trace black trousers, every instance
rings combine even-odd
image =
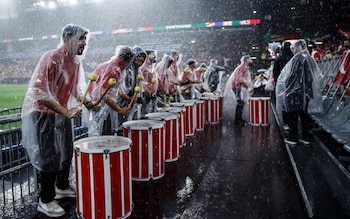
[[[73,141],[71,120],[62,116],[57,117],[57,116],[49,114],[39,114],[33,114],[36,119],[37,123],[36,125],[38,141],[40,148],[41,159],[43,169],[39,173],[39,179],[41,190],[39,195],[43,203],[47,203],[53,201],[55,196],[55,184],[60,189],[65,189],[69,187],[69,175],[71,162],[73,154]],[[65,153],[64,155],[55,153],[55,147],[65,147],[59,152]],[[60,172],[56,170],[61,169]],[[59,157],[64,156],[64,158]]]
[[[286,112],[287,122],[287,123],[289,127],[289,137],[293,139],[297,139],[299,138],[298,135],[299,130],[298,128],[299,120],[300,118],[301,128],[301,135],[302,137],[306,137],[308,136],[313,125],[313,121],[305,111],[296,111],[292,112]]]
[[[47,203],[53,201],[56,194],[55,193],[55,186],[60,189],[67,189],[69,186],[69,179],[68,181],[71,162],[71,160],[63,162],[62,165],[63,170],[56,172],[39,172],[40,176],[40,179],[39,177],[41,187],[40,196],[42,202]]]

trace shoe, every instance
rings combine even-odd
[[[284,142],[285,140],[285,144],[286,143],[290,145],[296,145],[297,144],[297,140],[292,138],[287,138],[289,137],[285,138]]]
[[[303,137],[299,139],[299,141],[306,145],[309,145],[310,143],[310,138],[308,137]]]
[[[55,190],[56,194],[55,199],[70,198],[74,198],[76,197],[76,193],[74,189],[69,186],[67,189],[64,190],[58,189],[56,186]]]
[[[43,203],[40,198],[39,200],[38,207],[37,206],[37,211],[42,213],[50,217],[59,217],[64,215],[65,213],[64,209],[54,200],[48,203]]]
[[[289,130],[289,126],[287,124],[283,126],[284,130],[287,131]]]

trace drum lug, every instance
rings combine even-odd
[[[107,149],[104,150],[105,158],[106,159],[108,159],[109,150]]]
[[[80,154],[80,148],[78,147],[77,146],[76,151],[77,156],[81,155]]]

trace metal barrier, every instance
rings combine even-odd
[[[0,213],[0,218],[5,217],[15,217],[18,205],[23,205],[23,197],[31,195],[38,190],[38,186],[37,173],[35,168],[33,168],[21,143],[22,135],[20,125],[21,125],[20,108],[0,110],[0,146],[1,150],[0,157],[0,206],[1,204]],[[82,125],[81,119],[73,118],[74,130],[74,136],[75,140],[82,138],[87,137],[87,127]],[[6,127],[8,129],[1,130]]]
[[[319,67],[324,76],[321,82],[320,89],[321,87],[322,92],[326,92],[330,87],[338,71],[340,63],[342,56],[338,56],[335,56],[329,59],[325,59],[320,61],[317,61]]]
[[[21,113],[21,107],[13,107],[15,108],[10,108],[0,109],[0,116],[15,114]]]

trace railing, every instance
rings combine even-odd
[[[20,108],[0,110],[1,117],[0,115],[0,144],[1,148],[0,159],[0,203],[2,207],[0,210],[0,217],[11,217],[15,215],[16,205],[21,205],[24,196],[30,195],[38,189],[37,177],[36,170],[32,166],[21,143],[22,135],[20,125],[21,125]],[[87,136],[87,127],[83,126],[80,119],[73,119],[74,127],[74,136],[76,140]]]

